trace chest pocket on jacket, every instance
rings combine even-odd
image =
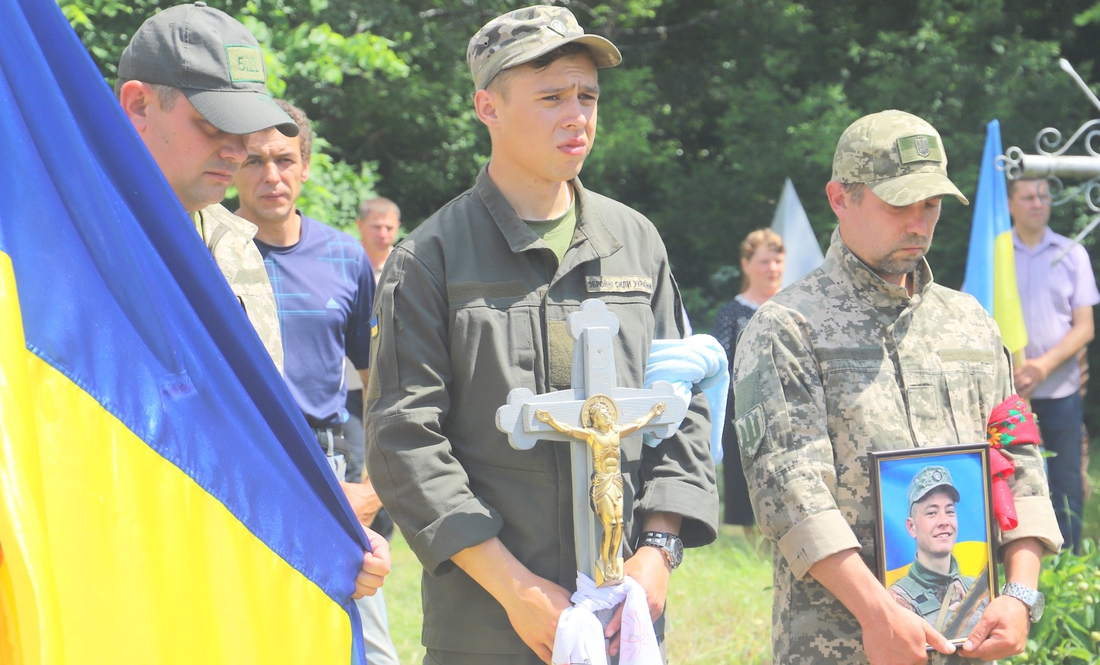
[[[938,352],[943,365],[949,403],[958,444],[985,442],[987,419],[993,408],[992,400],[996,399],[994,392],[994,370],[996,357],[990,352],[971,349],[943,349]]]
[[[616,363],[618,374],[619,385],[641,387],[650,348],[654,336],[655,322],[650,294],[645,293],[607,293],[593,295],[604,302],[618,318],[620,327],[618,336],[622,343],[616,346]]]
[[[492,357],[508,358],[509,368],[500,368],[505,373],[517,376],[500,377],[510,385],[534,388],[532,373],[536,356],[533,329],[538,320],[538,311],[530,301],[524,282],[518,280],[498,283],[466,282],[449,284],[447,288],[452,320],[450,335],[452,358],[456,374],[454,380],[472,380],[476,363],[476,355],[483,352]]]

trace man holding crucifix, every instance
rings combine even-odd
[[[568,9],[532,6],[493,19],[472,38],[467,56],[476,87],[474,109],[491,134],[492,156],[476,184],[414,230],[391,255],[376,294],[372,376],[368,385],[368,469],[380,497],[423,565],[425,663],[532,664],[549,662],[559,616],[569,606],[579,566],[574,553],[571,447],[543,441],[526,450],[515,450],[493,421],[513,389],[526,388],[535,396],[572,387],[573,343],[565,320],[588,298],[601,298],[622,325],[609,339],[618,383],[624,389],[641,389],[651,340],[682,337],[681,304],[661,239],[652,224],[636,211],[585,189],[577,177],[595,139],[599,68],[617,65],[622,57],[608,40],[584,33]],[[678,540],[688,547],[705,545],[716,537],[718,506],[705,403],[697,394],[678,432],[654,447],[643,447],[640,436],[621,437],[624,573],[645,588],[658,635]],[[646,533],[669,549],[640,545]],[[617,617],[607,627],[608,637],[617,634]]]

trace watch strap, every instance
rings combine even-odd
[[[1001,590],[1001,594],[1015,598],[1023,603],[1028,609],[1029,620],[1033,623],[1037,622],[1041,616],[1043,609],[1044,602],[1043,594],[1039,591],[1028,587],[1022,584],[1014,582],[1009,582],[1004,585]]]
[[[647,531],[640,536],[637,549],[644,546],[654,547],[662,552],[671,569],[675,569],[681,564],[683,556],[683,547],[682,543],[677,535],[665,532]]]

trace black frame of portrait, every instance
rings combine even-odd
[[[966,478],[971,485],[980,484],[984,504],[981,513],[984,526],[986,547],[984,572],[976,577],[973,585],[960,602],[967,612],[955,615],[942,631],[945,637],[958,648],[965,642],[969,631],[965,631],[968,620],[960,621],[959,616],[970,618],[981,606],[982,598],[991,603],[998,594],[998,577],[994,551],[995,524],[992,506],[992,484],[990,472],[989,443],[979,443],[927,448],[918,448],[888,451],[874,451],[869,453],[871,474],[871,489],[875,510],[875,557],[878,580],[886,587],[886,549],[885,506],[896,504],[899,500],[907,504],[907,496],[883,496],[882,479],[883,468],[900,461],[921,460],[927,462],[921,468],[936,465],[937,460],[960,455],[976,455],[980,458],[981,478]],[[971,595],[974,590],[981,591],[984,585],[985,591],[976,597]]]

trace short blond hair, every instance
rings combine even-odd
[[[764,228],[750,232],[742,242],[740,248],[740,257],[742,261],[750,261],[757,250],[764,248],[770,249],[780,255],[785,254],[785,248],[782,237],[770,228]],[[749,288],[747,275],[742,275],[741,293]]]
[[[396,216],[400,222],[401,215],[400,209],[394,201],[384,197],[376,197],[363,201],[358,208],[358,219],[364,221],[373,215],[383,215],[392,214]]]

